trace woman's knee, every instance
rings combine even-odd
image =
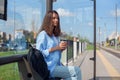
[[[76,73],[81,75],[81,72],[80,67],[76,66],[75,65],[75,69]]]
[[[76,66],[75,65],[75,70],[78,71],[80,71],[80,67]]]

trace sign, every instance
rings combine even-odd
[[[0,19],[5,20],[7,20],[7,0],[0,0]]]

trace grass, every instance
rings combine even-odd
[[[87,50],[93,50],[94,49],[94,45],[90,44],[87,45]]]
[[[18,67],[17,63],[12,63],[10,64],[1,65],[0,68],[0,80],[20,80],[19,71],[18,72]],[[0,57],[5,56],[10,56],[16,54],[23,54],[27,53],[27,50],[23,50],[25,51],[16,51],[18,52],[14,51],[2,52],[0,52]]]
[[[28,50],[23,50],[25,51],[10,51],[4,52],[0,52],[0,57],[5,56],[10,56],[16,54],[26,54]]]
[[[18,70],[17,63],[10,63],[12,64],[8,64],[0,66],[0,80],[20,80],[20,78]]]
[[[86,50],[94,50],[94,45],[92,44],[88,44]],[[96,50],[98,50],[100,48],[96,46]]]

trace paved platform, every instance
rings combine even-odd
[[[114,57],[113,59],[114,59],[113,61],[112,59],[110,61],[108,60],[109,59],[109,56],[111,58],[111,56],[110,56],[113,53],[115,54],[115,53],[118,54],[120,52],[110,48],[104,48],[104,49],[100,49],[99,51],[100,51],[99,55],[98,55],[98,51],[96,51],[97,52],[96,57],[97,60],[96,60],[96,69],[97,71],[96,71],[96,78],[97,80],[120,80],[120,76],[117,77],[113,75],[113,72],[111,72],[111,69],[112,71],[115,71],[116,68],[115,67],[118,67],[118,64],[120,66],[119,64],[119,61],[115,60],[116,59],[115,56],[113,56]],[[93,64],[94,64],[94,61],[90,60],[90,58],[92,58],[93,57],[93,50],[90,51],[85,51],[77,56],[77,58],[68,63],[69,66],[73,66],[74,65],[74,66],[79,66],[81,70],[82,73],[82,80],[93,80],[93,78],[94,77],[93,74],[94,74],[94,67]],[[109,63],[111,65],[111,67],[109,66],[109,68],[107,68],[108,66],[106,64],[108,64]],[[108,70],[110,68],[110,71],[111,73],[108,73],[109,72],[109,70]],[[100,54],[104,54],[104,55],[101,55],[101,57],[100,57]],[[116,66],[112,66],[112,64],[116,65]],[[114,67],[114,70],[112,70],[113,68],[111,68],[111,67]],[[112,78],[110,74],[112,74]],[[118,62],[117,64],[116,61]],[[108,53],[107,51],[109,51]],[[112,51],[112,53],[110,53]],[[118,58],[118,60],[120,59]],[[106,60],[104,61],[104,60]],[[106,50],[105,50],[106,49]],[[118,53],[117,53],[118,52]],[[114,61],[115,61],[115,62]],[[115,63],[116,63],[116,64]],[[118,69],[117,69],[118,70]]]

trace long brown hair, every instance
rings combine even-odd
[[[60,36],[61,32],[60,25],[60,21],[59,14],[54,10],[50,11],[48,11],[45,16],[42,24],[40,29],[38,33],[44,30],[45,30],[48,35],[51,36],[54,34],[56,36]],[[58,15],[58,26],[57,27],[53,27],[52,20],[53,16],[53,12],[54,13]]]

